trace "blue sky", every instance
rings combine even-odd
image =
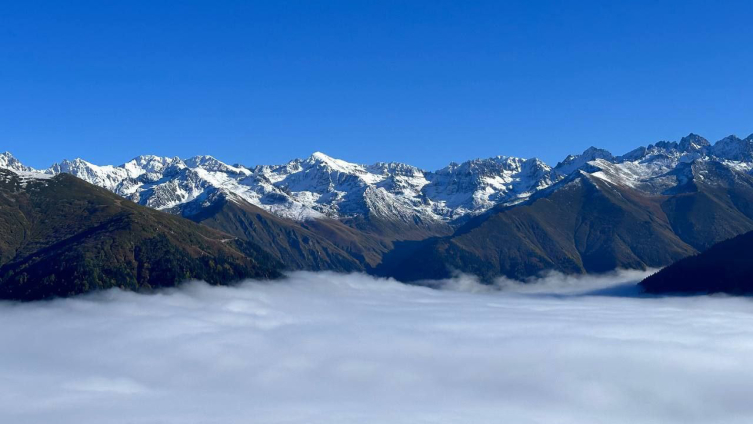
[[[433,170],[449,162],[496,155],[537,156],[553,164],[566,155],[596,145],[618,153],[662,139],[678,139],[692,130],[714,141],[729,134],[746,136],[753,131],[753,2],[676,2],[390,1],[216,1],[194,2],[132,1],[0,2],[0,150],[9,150],[26,163],[40,168],[63,158],[82,157],[96,163],[120,163],[144,153],[184,157],[205,153],[234,164],[278,163],[318,151],[355,162],[402,161]]]

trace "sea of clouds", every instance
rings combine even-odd
[[[156,423],[578,423],[750,423],[753,419],[753,300],[749,298],[708,297],[661,298],[641,296],[633,286],[644,274],[622,272],[596,277],[564,277],[555,273],[526,285],[504,280],[488,288],[465,276],[428,284],[436,288],[411,286],[366,276],[323,273],[294,273],[282,282],[248,282],[236,287],[214,287],[198,282],[147,296],[114,290],[77,298],[24,304],[0,302],[0,423]]]

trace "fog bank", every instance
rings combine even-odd
[[[404,285],[361,275],[337,275],[329,273],[294,273],[281,283],[248,282],[236,287],[213,287],[198,282],[150,296],[114,290],[78,298],[26,304],[0,303],[0,423],[446,423],[468,422],[479,423],[747,423],[753,419],[753,363],[753,304],[750,299],[719,297],[658,298],[593,295],[610,292],[601,289],[637,280],[644,274],[623,272],[601,277],[564,277],[552,274],[530,287],[504,281],[489,289],[464,276],[432,284],[446,290]]]

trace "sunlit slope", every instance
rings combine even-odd
[[[498,209],[472,220],[450,237],[434,239],[393,252],[393,261],[386,261],[381,273],[405,280],[446,277],[456,270],[476,274],[488,279],[498,276],[524,278],[545,270],[554,270],[569,273],[602,272],[617,268],[635,268],[660,267],[707,248],[713,244],[753,229],[753,176],[711,163],[693,163],[682,169],[683,175],[673,177],[682,182],[668,190],[654,194],[608,180],[606,176],[582,173],[560,183],[526,204]]]

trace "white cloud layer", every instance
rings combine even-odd
[[[629,293],[603,288],[637,280],[641,274],[617,273],[606,277],[582,279],[551,275],[531,287],[501,281],[494,290],[483,290],[472,279],[461,277],[437,284],[454,290],[435,290],[357,275],[294,273],[283,283],[247,283],[238,287],[212,287],[198,283],[148,296],[115,291],[72,299],[26,304],[0,303],[0,423],[140,423],[519,423],[749,423],[753,418],[753,300],[720,297],[656,298],[598,295]]]

